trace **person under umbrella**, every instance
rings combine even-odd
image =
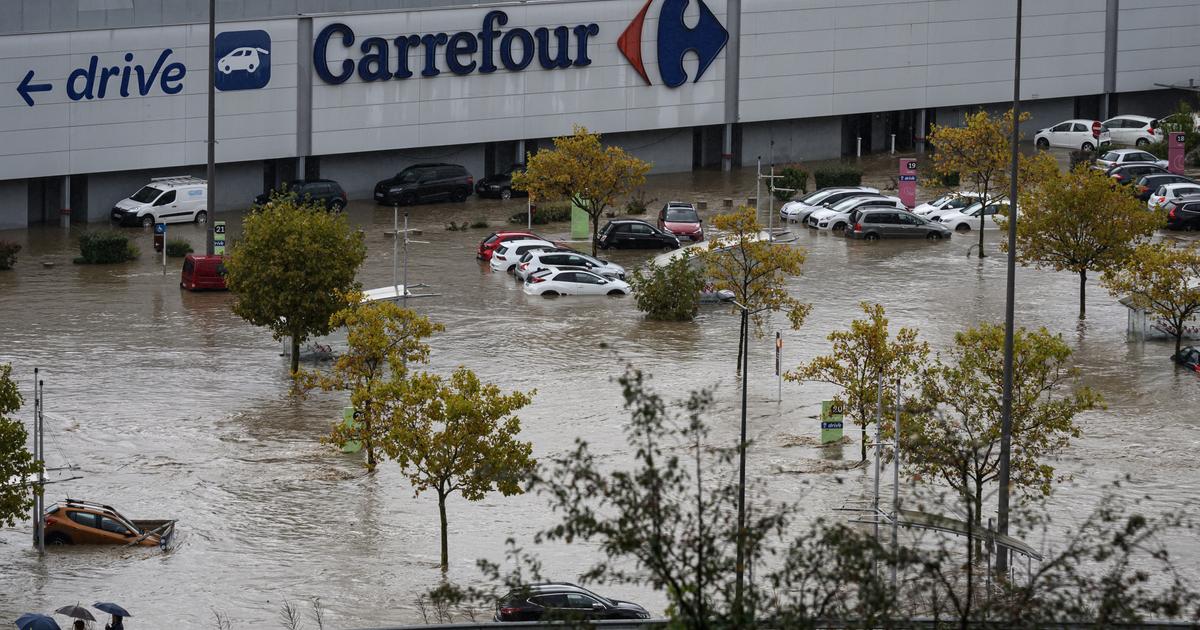
[[[45,615],[33,613],[27,613],[19,616],[15,623],[18,630],[62,630],[53,618]]]
[[[78,605],[74,606],[65,606],[58,609],[55,612],[62,615],[76,619],[73,626],[74,630],[86,630],[86,622],[96,621],[95,617],[85,608]]]
[[[132,616],[126,609],[114,603],[108,602],[96,602],[93,607],[103,612],[109,613],[112,617],[111,622],[106,626],[106,630],[124,630],[123,622],[123,618]]]

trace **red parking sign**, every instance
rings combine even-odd
[[[1097,139],[1100,137],[1102,126],[1101,122],[1097,121],[1093,121],[1091,128],[1092,134]]]

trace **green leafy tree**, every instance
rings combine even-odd
[[[444,573],[449,564],[446,501],[456,491],[469,501],[478,501],[494,490],[508,496],[522,493],[536,466],[530,443],[519,440],[520,419],[513,413],[531,403],[533,392],[502,393],[496,385],[482,383],[472,371],[459,367],[448,380],[431,373],[414,374],[398,402],[391,406],[390,429],[384,442],[387,455],[398,463],[417,494],[430,490],[437,494],[441,528],[441,566]]]
[[[963,190],[975,193],[984,207],[1006,199],[1010,195],[1011,141],[1014,114],[1009,110],[999,117],[993,117],[983,110],[964,115],[964,125],[960,127],[934,125],[927,139],[934,149],[932,156],[933,170],[941,178],[956,176]],[[1018,164],[1021,187],[1032,185],[1058,168],[1052,157],[1043,152],[1033,156],[1022,156]],[[979,232],[978,257],[984,258],[984,229]],[[1027,111],[1019,115],[1022,123],[1031,116]]]
[[[795,165],[783,168],[780,172],[781,177],[777,181],[775,188],[774,195],[777,201],[784,202],[788,201],[797,195],[804,195],[807,191],[808,172]]]
[[[313,336],[324,335],[331,331],[331,315],[348,306],[347,297],[356,288],[355,275],[366,254],[362,233],[352,229],[344,215],[326,212],[319,204],[298,202],[293,195],[275,194],[267,205],[246,216],[241,239],[234,243],[226,263],[228,288],[236,295],[233,312],[254,325],[266,327],[277,341],[286,338],[291,339],[291,373],[299,371],[300,343]]]
[[[970,500],[975,526],[981,526],[985,488],[999,479],[1004,331],[1001,325],[985,324],[956,334],[954,346],[946,362],[940,358],[925,373],[922,384],[922,408],[933,411],[912,416],[901,429],[905,469],[927,481],[940,480]],[[1014,334],[1014,371],[1010,471],[1012,489],[1048,496],[1057,477],[1049,459],[1067,447],[1071,439],[1081,434],[1074,420],[1079,413],[1104,405],[1099,395],[1086,386],[1074,387],[1077,370],[1068,365],[1071,351],[1062,338],[1043,329],[1029,332],[1022,328]]]
[[[1094,169],[1082,167],[1067,173],[1050,175],[1024,196],[1017,225],[1017,259],[1024,265],[1076,273],[1079,278],[1079,319],[1086,317],[1086,286],[1089,271],[1102,272],[1120,265],[1139,243],[1149,238],[1164,222],[1162,211],[1151,211],[1113,179]],[[1008,224],[1003,216],[996,219],[1002,227]]]
[[[712,219],[712,226],[721,236],[709,239],[708,249],[703,252],[706,278],[710,280],[715,291],[728,290],[734,293],[735,312],[740,311],[742,316],[738,361],[738,372],[741,368],[744,347],[752,322],[756,336],[763,336],[768,318],[772,313],[784,313],[793,329],[800,329],[812,306],[791,296],[786,289],[788,278],[801,274],[806,255],[803,250],[770,240],[765,234],[754,209],[743,207],[736,212],[717,216]]]
[[[634,295],[637,308],[644,313],[648,319],[664,321],[692,321],[699,311],[700,295],[705,283],[702,273],[697,269],[691,256],[684,254],[674,258],[668,264],[653,266],[644,272],[640,269],[634,271],[629,280]]]
[[[602,147],[599,134],[591,133],[584,127],[576,126],[572,135],[554,138],[554,150],[546,150],[527,156],[526,171],[513,173],[512,184],[514,188],[526,190],[532,198],[545,201],[568,199],[588,214],[592,229],[592,254],[596,255],[599,222],[608,207],[643,184],[652,165],[630,155],[617,146]]]
[[[1115,296],[1128,298],[1132,305],[1159,317],[1172,333],[1176,355],[1180,351],[1185,328],[1189,322],[1200,316],[1200,247],[1194,244],[1185,248],[1174,247],[1165,243],[1139,245],[1120,265],[1108,269],[1102,278],[1103,285]]]
[[[853,422],[862,428],[861,458],[865,462],[867,454],[867,427],[874,421],[880,402],[880,380],[883,379],[882,403],[885,410],[896,405],[894,388],[890,386],[897,378],[909,382],[918,377],[926,367],[929,353],[928,343],[917,340],[918,334],[915,329],[901,328],[894,337],[890,334],[884,306],[863,302],[859,305],[868,318],[852,320],[849,330],[832,332],[828,337],[833,346],[831,354],[819,357],[784,374],[784,378],[790,381],[816,381],[829,383],[842,388],[835,400],[841,403]]]
[[[306,390],[317,388],[351,392],[351,404],[359,414],[359,421],[353,425],[336,423],[328,440],[340,446],[352,441],[360,441],[367,456],[366,467],[371,472],[377,467],[377,453],[389,429],[385,419],[405,390],[410,364],[427,362],[430,347],[422,340],[445,328],[440,324],[432,323],[424,317],[390,302],[359,303],[360,294],[349,298],[354,305],[338,311],[330,319],[331,328],[347,328],[348,350],[338,356],[330,372],[301,371],[296,374],[297,383]]]
[[[11,527],[34,506],[34,496],[26,479],[42,470],[42,462],[36,461],[26,446],[28,435],[23,423],[8,416],[19,410],[23,401],[16,384],[11,378],[11,364],[0,364],[0,526]]]

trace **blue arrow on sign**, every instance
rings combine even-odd
[[[34,106],[34,102],[30,95],[31,92],[51,91],[53,86],[49,83],[31,83],[35,73],[32,69],[25,76],[16,89],[28,106]]]

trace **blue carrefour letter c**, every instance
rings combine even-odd
[[[353,74],[355,65],[351,59],[342,60],[342,73],[335,75],[330,71],[326,56],[326,49],[331,38],[336,34],[342,34],[341,42],[343,46],[349,48],[355,41],[354,31],[347,25],[340,23],[334,23],[324,27],[315,39],[313,56],[314,68],[318,76],[327,83],[334,84],[341,84],[348,80]]]

